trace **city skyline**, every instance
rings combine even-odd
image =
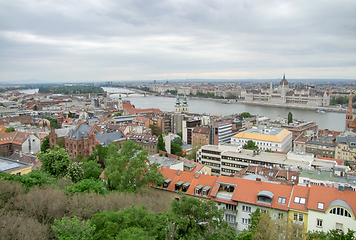
[[[292,79],[355,79],[356,67],[355,18],[356,3],[352,1],[324,1],[320,2],[300,1],[257,1],[251,2],[219,1],[199,2],[182,1],[138,2],[93,1],[60,2],[54,1],[21,1],[0,2],[1,13],[0,34],[0,83],[22,81],[22,83],[32,83],[33,79],[41,81],[72,82],[190,79],[278,79],[284,73]]]

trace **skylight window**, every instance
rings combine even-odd
[[[319,209],[323,210],[324,208],[324,203],[318,202],[318,209]]]
[[[286,202],[286,198],[284,197],[279,197],[278,199],[278,203],[285,204]]]
[[[294,202],[294,203],[305,204],[306,200],[305,198],[299,197],[295,197]]]

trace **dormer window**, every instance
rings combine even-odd
[[[260,191],[257,196],[258,200],[258,203],[269,204],[271,204],[274,194],[272,192],[263,190],[264,191]]]
[[[195,188],[195,195],[200,195],[201,192],[203,188],[203,186],[204,185],[200,184]]]
[[[180,181],[176,183],[175,186],[175,190],[178,191],[182,188],[182,186],[184,183],[184,181]]]
[[[208,195],[211,188],[210,186],[205,186],[203,189],[203,191],[202,196],[205,197]]]
[[[166,179],[163,184],[163,188],[167,188],[171,182],[173,180],[171,179]]]
[[[182,191],[185,192],[188,190],[191,183],[189,182],[187,182],[183,184]]]

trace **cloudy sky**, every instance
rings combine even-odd
[[[0,0],[0,82],[15,82],[20,80],[35,79],[55,82],[187,79],[280,79],[285,72],[288,79],[318,78],[337,79],[356,79],[356,0],[296,0],[292,1],[266,0],[134,0]]]

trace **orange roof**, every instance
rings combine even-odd
[[[188,182],[192,183],[192,182],[194,178],[195,174],[194,172],[190,172],[180,171],[180,175],[178,177],[178,170],[175,170],[167,168],[163,168],[162,167],[161,172],[166,179],[172,179],[172,180],[166,190],[171,191],[175,191],[175,184],[180,181],[183,181],[184,183]]]
[[[317,156],[317,159],[327,160],[334,161],[338,164],[336,165],[344,165],[344,161],[340,159],[331,158],[319,156]]]
[[[201,184],[205,187],[206,186],[210,186],[212,189],[216,181],[217,177],[208,175],[201,174],[200,173],[198,178],[195,178],[195,172],[193,175],[194,177],[188,190],[187,190],[186,194],[195,196],[195,188],[200,184]],[[199,196],[201,196],[202,192],[201,193]]]
[[[345,190],[342,192],[340,191],[336,188],[327,187],[315,185],[311,185],[310,188],[309,198],[308,205],[308,209],[314,210],[317,211],[326,212],[330,206],[331,203],[336,200],[341,200],[346,202],[353,209],[349,209],[355,214],[356,214],[356,195],[354,191]],[[318,204],[319,202],[324,203],[324,209],[318,209]],[[355,220],[355,215],[354,218]]]
[[[278,209],[284,210],[288,210],[288,202],[290,197],[290,193],[292,189],[292,186],[284,185],[276,185],[275,183],[261,182],[238,178],[234,178],[224,177],[224,179],[221,179],[221,175],[218,180],[220,182],[229,182],[237,185],[231,200],[235,201],[248,203],[256,205],[266,206]],[[257,201],[258,200],[257,195],[262,191],[266,191],[270,192],[274,195],[272,199],[271,205],[267,205]],[[286,204],[278,203],[278,197],[282,197],[286,198]]]
[[[3,126],[0,126],[0,133],[5,133],[5,131],[7,128]]]
[[[293,194],[292,194],[290,202],[289,207],[290,208],[303,211],[307,211],[308,198],[310,189],[309,187],[305,187],[296,185],[293,188]],[[299,197],[307,199],[305,204],[297,203],[294,202],[295,197]]]

